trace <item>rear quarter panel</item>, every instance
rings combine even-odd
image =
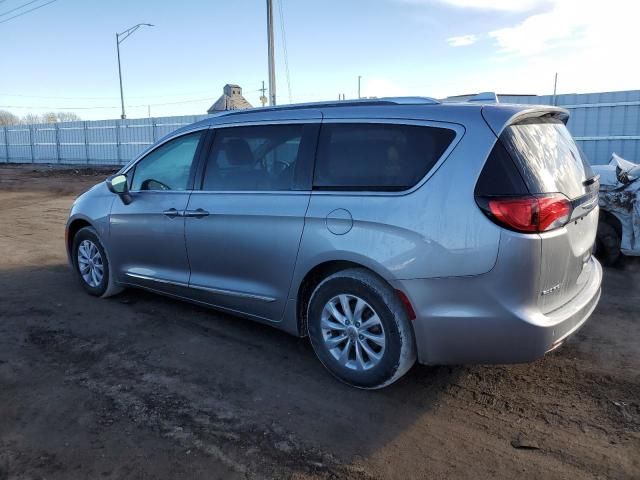
[[[344,260],[362,264],[387,279],[405,279],[476,275],[489,271],[495,263],[498,251],[500,234],[499,228],[489,221],[476,205],[474,197],[475,183],[496,138],[482,118],[479,109],[464,112],[464,125],[427,122],[433,125],[457,129],[458,135],[454,141],[455,147],[447,151],[431,172],[412,190],[400,193],[360,192],[312,192],[290,296],[295,299],[300,284],[307,272],[320,263],[331,260]],[[343,219],[345,234],[332,233],[327,226],[327,216],[339,208],[348,211],[353,220]],[[362,118],[330,119],[325,115],[325,121],[349,121],[368,122]],[[406,122],[394,116],[393,122]],[[421,124],[407,118],[406,123]],[[372,120],[385,121],[384,116]]]

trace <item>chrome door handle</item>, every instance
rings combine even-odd
[[[188,217],[201,218],[209,215],[209,212],[201,208],[199,208],[195,210],[185,210],[184,215],[186,217]]]
[[[174,218],[177,217],[182,216],[182,213],[176,209],[175,208],[171,208],[171,209],[166,210],[162,213],[166,216],[170,218]]]

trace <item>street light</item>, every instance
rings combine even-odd
[[[154,25],[146,23],[141,23],[127,29],[120,33],[116,33],[117,53],[119,76],[120,89],[121,101],[121,109],[122,107],[121,119],[126,119],[125,111],[123,93],[122,76],[121,72],[120,51],[119,47],[121,43],[125,40],[131,35],[138,29],[142,26],[154,27]]]

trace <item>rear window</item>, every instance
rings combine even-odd
[[[531,193],[546,193],[557,192],[565,194],[571,199],[579,197],[585,193],[584,182],[594,176],[591,167],[562,121],[551,117],[529,119],[507,127],[500,139],[518,166]]]
[[[432,127],[390,124],[359,124],[339,123],[337,124],[324,124],[321,129],[314,178],[314,188],[322,190],[369,190],[398,191],[410,188],[417,184],[435,164],[455,138],[455,132],[449,129]]]

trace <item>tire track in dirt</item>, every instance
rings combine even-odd
[[[250,412],[242,410],[219,397],[211,396],[209,390],[193,384],[187,384],[180,377],[181,372],[162,370],[146,361],[145,357],[131,351],[113,349],[107,341],[79,337],[67,331],[31,328],[28,335],[28,342],[36,346],[62,366],[66,379],[110,400],[113,406],[106,418],[125,414],[136,424],[143,425],[159,435],[172,440],[185,449],[197,449],[239,473],[251,477],[278,478],[296,473],[309,478],[342,478],[365,479],[372,478],[361,469],[342,466],[331,455],[303,445],[292,434],[288,433],[275,423],[266,426]]]

